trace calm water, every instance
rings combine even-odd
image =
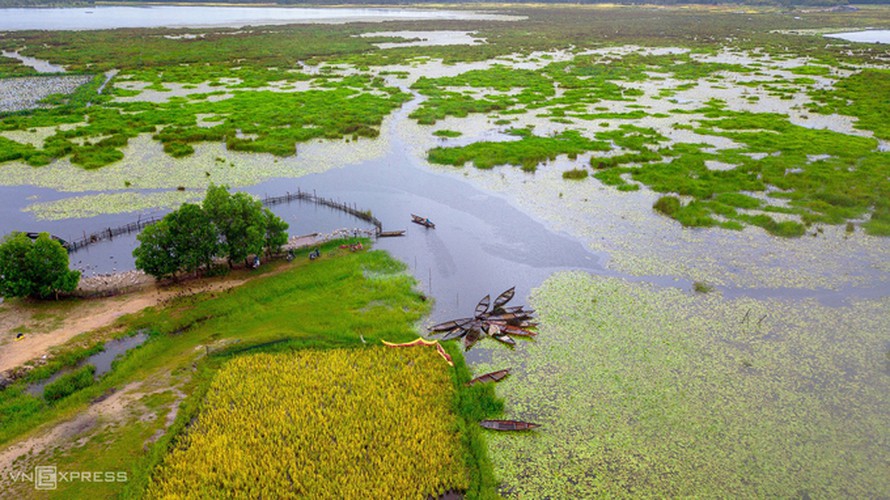
[[[305,8],[172,6],[97,6],[80,8],[14,8],[0,9],[0,31],[35,30],[89,30],[123,28],[185,27],[204,27],[215,26],[236,27],[281,24],[314,23],[376,22],[393,20],[515,19],[509,16],[456,11],[373,8]]]
[[[110,340],[104,344],[102,351],[91,356],[82,361],[72,368],[62,370],[46,380],[29,386],[27,390],[30,394],[40,397],[46,385],[56,380],[62,376],[88,364],[93,365],[96,369],[94,376],[98,379],[100,377],[111,370],[113,362],[128,351],[143,344],[148,338],[148,334],[141,332],[132,336],[123,338]]]
[[[862,31],[830,34],[824,36],[832,38],[837,38],[854,42],[877,43],[881,43],[885,44],[890,43],[890,30],[868,30]]]

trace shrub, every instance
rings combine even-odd
[[[668,216],[672,216],[680,209],[681,205],[679,198],[672,196],[662,196],[657,200],[653,206],[655,210]]]
[[[55,381],[46,385],[43,394],[44,399],[49,402],[59,400],[93,384],[94,382],[95,367],[88,364],[77,370],[68,374],[62,376]]]
[[[41,233],[33,242],[25,233],[13,233],[0,244],[0,294],[5,297],[31,297],[45,299],[54,295],[57,299],[60,292],[70,292],[76,288],[80,278],[80,272],[69,270],[69,257],[66,249],[57,241],[51,238],[48,233]]]
[[[589,174],[587,170],[583,169],[571,169],[573,170],[564,171],[561,176],[565,179],[578,180],[582,180],[587,178]]]

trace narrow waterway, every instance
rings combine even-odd
[[[25,65],[33,68],[40,73],[64,73],[66,69],[62,66],[53,64],[45,60],[37,59],[32,57],[24,56],[14,51],[4,51],[1,52],[3,57],[11,58],[20,60]]]

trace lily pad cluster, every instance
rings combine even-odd
[[[492,304],[489,294],[482,298],[475,308],[474,317],[457,319],[445,322],[433,326],[428,329],[439,334],[443,334],[442,341],[457,339],[463,339],[465,349],[468,350],[480,339],[487,336],[511,346],[516,345],[513,336],[528,337],[535,337],[537,333],[528,329],[536,327],[538,323],[534,322],[534,310],[526,310],[523,305],[505,307],[515,294],[514,286],[499,295]]]

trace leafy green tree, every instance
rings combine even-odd
[[[163,219],[167,221],[167,227],[171,234],[173,258],[179,266],[179,270],[190,273],[198,271],[202,267],[208,269],[212,266],[213,260],[219,251],[219,232],[202,207],[194,204],[183,204],[180,208],[169,214]]]
[[[69,259],[67,251],[59,242],[51,238],[48,233],[41,233],[33,242],[25,233],[13,233],[0,244],[0,293],[5,297],[32,297],[44,299],[51,297],[58,298],[60,292],[71,292],[77,287],[80,277],[79,271],[69,269]]]
[[[221,237],[221,245],[230,266],[236,261],[241,260],[247,261],[249,255],[261,253],[267,242],[279,247],[285,243],[279,242],[288,225],[269,211],[268,215],[259,201],[244,193],[229,194],[227,186],[210,185],[203,203],[204,210],[218,229]],[[272,230],[267,231],[267,224],[273,224]]]
[[[283,245],[287,243],[288,237],[287,230],[289,226],[285,221],[278,217],[270,209],[264,208],[265,228],[265,246],[269,254],[280,252]]]
[[[139,245],[133,252],[136,268],[158,279],[162,279],[175,276],[180,266],[176,259],[174,239],[169,227],[167,217],[144,228],[137,238]]]
[[[286,241],[288,224],[263,207],[261,203],[244,193],[229,194],[227,187],[210,185],[202,205],[186,204],[168,214],[160,221],[144,229],[137,238],[141,244],[132,252],[136,260],[136,267],[159,279],[174,278],[181,272],[191,273],[211,266],[214,258],[225,254],[230,266],[237,260],[247,260],[249,255],[261,253],[266,246],[270,252],[277,252]]]

